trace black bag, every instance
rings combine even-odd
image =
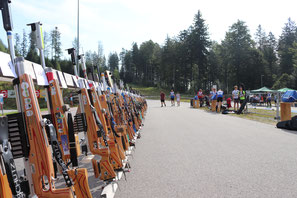
[[[277,126],[277,128],[285,129],[290,130],[296,130],[297,132],[297,116],[295,116],[291,118],[291,120],[284,121],[278,122],[276,126]]]

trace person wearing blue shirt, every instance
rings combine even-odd
[[[222,103],[223,101],[223,92],[220,88],[219,91],[217,93],[217,112],[220,112]]]
[[[216,100],[217,98],[217,93],[215,88],[212,88],[212,92],[211,90],[210,95],[211,100]]]
[[[175,106],[175,95],[173,90],[172,88],[170,94],[171,102],[171,106]]]

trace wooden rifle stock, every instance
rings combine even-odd
[[[66,188],[56,189],[54,183],[54,171],[52,158],[50,147],[46,133],[44,128],[40,110],[38,102],[36,97],[34,85],[31,77],[27,74],[23,74],[19,76],[19,89],[18,91],[20,95],[22,110],[25,114],[26,129],[29,141],[30,146],[29,159],[30,167],[32,171],[32,175],[34,191],[37,196],[41,198],[45,197],[62,198],[69,197],[73,197],[73,194],[71,188]]]
[[[99,129],[96,123],[93,113],[92,107],[89,96],[88,95],[87,89],[83,88],[80,90],[85,113],[87,122],[87,132],[89,147],[92,154],[99,155],[101,156],[101,159],[99,163],[94,160],[95,159],[92,160],[93,166],[95,172],[95,176],[100,177],[101,180],[108,180],[112,179],[116,177],[116,175],[110,162],[110,153],[109,148],[105,144],[102,139],[101,140],[98,136]]]
[[[119,106],[118,106],[116,102],[117,102],[116,98],[113,94],[109,94],[109,101],[111,105],[111,108],[114,114],[114,118],[118,118],[116,119],[115,120],[116,124],[115,129],[118,134],[120,133],[121,135],[122,141],[122,145],[124,150],[127,151],[129,147],[129,143],[127,135],[127,127],[123,121],[122,112],[120,112]]]
[[[60,147],[63,155],[63,160],[67,162],[70,160],[69,142],[68,131],[68,126],[65,113],[63,108],[64,104],[62,99],[62,95],[59,84],[57,80],[53,78],[53,73],[51,72],[47,72],[46,74],[48,79],[49,85],[48,94],[49,98],[50,108],[53,125],[54,125],[57,132],[57,138],[60,143]]]
[[[96,90],[94,86],[91,87],[90,93],[92,100],[93,106],[95,107],[96,111],[97,114],[100,120],[103,127],[103,129],[105,133],[108,138],[107,143],[108,141],[108,146],[110,151],[111,161],[111,163],[114,169],[119,169],[123,168],[122,158],[121,157],[119,153],[118,146],[113,136],[111,136],[111,132],[109,132],[103,111]]]
[[[5,165],[2,157],[0,153],[0,197],[7,198],[12,198],[12,193],[9,183],[5,168]]]
[[[54,79],[52,71],[48,71],[46,74],[48,79],[49,85],[49,98],[50,102],[52,119],[55,126],[57,136],[63,156],[63,160],[67,162],[71,159],[76,158],[72,162],[74,166],[77,166],[77,152],[75,156],[70,156],[70,149],[74,149],[76,152],[76,147],[80,146],[75,144],[77,142],[70,142],[75,148],[69,148],[69,136],[68,125],[65,113],[65,109],[60,88],[58,81]],[[89,187],[88,183],[88,179],[87,170],[84,168],[74,168],[68,171],[69,176],[70,176],[74,183],[74,187],[75,193],[77,198],[92,197]]]
[[[121,137],[121,134],[117,134],[113,126],[112,125],[112,115],[110,111],[106,100],[106,96],[104,95],[100,95],[99,98],[100,104],[102,108],[105,112],[104,114],[108,130],[110,132],[109,135],[110,139],[114,139],[117,144],[117,146],[120,157],[122,160],[125,159],[125,152],[123,148]]]

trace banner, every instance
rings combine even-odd
[[[3,94],[3,98],[7,98],[8,96],[8,91],[6,90],[0,90],[0,94]]]
[[[37,98],[40,98],[40,90],[36,90],[36,92],[35,90]]]

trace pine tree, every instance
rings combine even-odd
[[[27,55],[26,54],[26,59],[33,62],[38,63],[40,63],[40,61],[37,51],[36,47],[36,43],[35,36],[33,32],[30,32],[29,35],[29,41],[30,43]]]
[[[132,71],[133,79],[136,78],[137,80],[140,75],[141,77],[141,70],[142,72],[141,66],[139,62],[140,61],[139,58],[140,60],[139,53],[139,49],[137,43],[133,43],[132,46],[132,50],[131,54],[132,58],[132,63],[131,67]]]
[[[24,57],[28,56],[27,55],[27,50],[28,46],[27,41],[27,35],[25,29],[23,29],[23,33],[21,47],[21,55]]]
[[[275,38],[271,31],[268,35],[266,41],[262,51],[263,55],[265,71],[265,76],[266,86],[271,87],[273,86],[273,83],[276,79],[279,72],[278,64],[277,61],[278,61],[276,49],[277,49],[277,43]]]
[[[72,42],[72,47],[76,49],[77,52],[78,48],[78,44],[76,36]],[[79,43],[79,46],[81,46],[81,43]]]
[[[114,72],[115,70],[119,70],[119,60],[118,56],[116,52],[112,53],[109,54],[108,63],[108,67],[110,71]]]
[[[282,73],[292,74],[294,68],[293,65],[293,55],[289,49],[293,47],[293,43],[297,41],[297,37],[296,30],[297,28],[296,23],[289,18],[287,23],[286,23],[281,35],[279,39],[279,43],[278,52],[280,59],[280,68]]]
[[[44,47],[44,54],[46,58],[49,58],[50,54],[50,50],[51,46],[50,47],[51,41],[50,34],[44,31],[43,33]]]
[[[9,52],[8,48],[4,45],[3,41],[0,39],[0,51],[3,52],[9,53],[7,52]]]
[[[102,69],[101,67],[99,68],[103,70],[99,70],[102,72],[108,69],[107,66],[107,65],[106,61],[107,63],[106,59],[105,54],[102,59]]]
[[[61,41],[60,42],[61,38],[61,34],[58,29],[58,27],[55,27],[55,29],[51,31],[51,41],[52,55],[52,59],[56,61],[60,60],[61,56],[62,56]]]
[[[263,48],[267,41],[267,39],[265,31],[263,30],[261,25],[258,25],[258,27],[255,34],[255,38],[256,44],[258,48],[259,49],[263,50]]]
[[[222,45],[220,49],[220,57],[222,60],[222,65],[224,72],[224,84],[226,89],[232,86],[241,82],[249,82],[254,83],[252,79],[249,79],[248,73],[255,72],[249,69],[250,65],[249,62],[252,56],[256,57],[256,54],[251,55],[251,50],[253,46],[253,42],[249,33],[248,27],[245,24],[245,22],[239,20],[231,26],[229,30],[226,34],[225,38],[222,42]],[[254,78],[256,77],[251,76]]]
[[[15,40],[15,52],[17,56],[21,54],[21,44],[20,37],[18,33],[16,33],[14,38]]]
[[[205,21],[202,17],[200,10],[197,11],[199,12],[195,15],[194,20],[192,27],[190,27],[190,33],[189,37],[190,41],[191,56],[195,65],[196,63],[198,67],[197,71],[198,73],[197,78],[199,79],[193,79],[196,81],[195,85],[198,89],[198,86],[202,86],[204,88],[206,87],[207,75],[207,61],[208,47],[209,49],[211,42],[210,44],[208,29],[207,24],[206,26]]]
[[[101,70],[102,73],[104,71],[100,69],[102,69],[104,67],[105,63],[102,61],[104,61],[103,58],[104,56],[103,45],[101,41],[98,41],[98,49],[97,53],[98,57],[98,63],[97,61],[96,66],[99,74],[101,72],[98,70]]]

